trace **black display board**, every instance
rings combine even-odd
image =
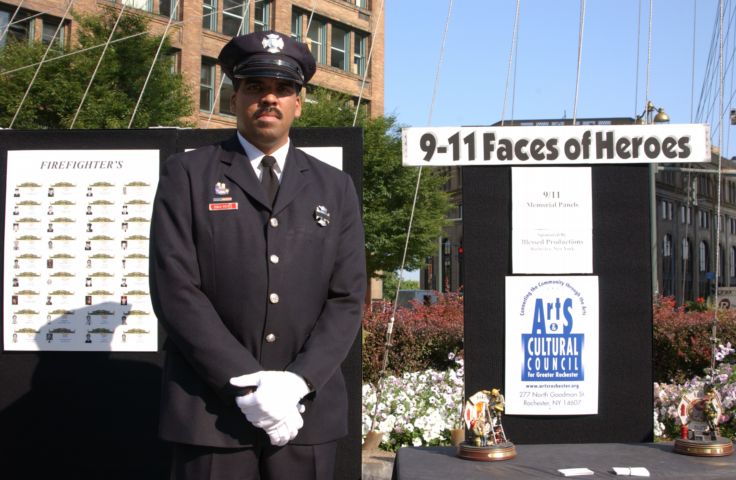
[[[599,406],[597,415],[563,416],[505,416],[504,421],[505,430],[510,440],[520,444],[545,443],[598,443],[651,441],[653,437],[652,402],[652,309],[648,166],[644,165],[592,166],[593,234],[593,274],[599,276]],[[511,167],[463,167],[464,254],[465,268],[465,370],[467,395],[482,389],[504,385],[505,277],[512,274],[511,215]]]
[[[169,451],[166,445],[157,439],[157,429],[161,372],[163,357],[161,351],[153,353],[109,352],[10,352],[0,349],[0,478],[15,479],[57,478],[62,479],[120,479],[151,480],[168,478]],[[0,215],[4,226],[7,155],[8,150],[131,149],[160,149],[160,162],[176,152],[220,141],[233,134],[234,130],[204,130],[151,129],[141,130],[0,131]],[[335,479],[360,479],[361,405],[361,352],[358,337],[342,367],[346,378],[349,398],[349,436],[339,442]],[[352,176],[358,192],[362,191],[362,131],[356,128],[292,129],[291,137],[296,146],[337,146],[343,148],[343,170]],[[165,339],[165,331],[159,328],[159,348]]]

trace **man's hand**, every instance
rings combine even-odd
[[[265,431],[269,436],[272,445],[277,446],[282,446],[287,444],[291,440],[295,438],[299,430],[303,425],[303,420],[301,415],[297,409],[293,408],[291,412],[282,420],[278,423],[269,428],[266,428]]]
[[[310,391],[303,378],[291,372],[285,371],[261,371],[251,374],[231,378],[230,383],[236,387],[255,387],[255,392],[236,397],[235,402],[249,421],[255,426],[264,430],[275,429],[283,420],[294,416],[294,411],[301,421],[296,429],[297,431],[303,424],[298,408],[299,401]],[[289,429],[295,423],[292,417],[289,422]],[[276,439],[282,438],[280,432]]]

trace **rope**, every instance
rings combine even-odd
[[[169,16],[169,20],[161,37],[161,40],[153,59],[140,93],[133,111],[127,128],[130,129],[132,125],[138,109],[151,76],[154,69],[162,47],[167,37],[168,32],[173,20],[172,16]],[[176,0],[174,4],[173,11],[177,11],[179,4],[179,0]]]
[[[501,126],[504,126],[505,122],[505,115],[509,83],[517,38],[520,12],[520,0],[516,0],[516,6],[514,24],[512,34],[512,40],[509,55],[506,80],[504,91],[504,97],[501,115]]]
[[[650,0],[649,5],[648,33],[648,46],[646,70],[645,95],[645,100],[646,104],[645,111],[645,115],[647,115],[647,111],[649,107],[649,99],[650,101],[649,92],[650,71],[651,67],[652,47],[652,30],[653,8],[653,0]]]
[[[122,2],[120,11],[101,54],[83,95],[70,126],[69,129],[73,129],[79,114],[100,66],[120,20],[125,10],[126,4]]]
[[[694,94],[695,76],[696,40],[697,0],[694,0],[693,5],[693,32],[692,49],[691,72],[691,87],[690,110],[690,123],[693,123],[693,110]]]
[[[17,6],[12,16],[9,20],[4,30],[0,34],[0,42],[1,42],[9,30],[10,26],[14,24],[14,20],[16,16],[20,10],[24,0],[21,0]],[[24,22],[41,14],[37,14],[32,16],[23,18]]]
[[[715,259],[715,287],[714,302],[711,343],[712,341],[711,372],[715,370],[716,353],[718,340],[717,335],[719,305],[718,302],[718,289],[720,270],[721,206],[722,202],[721,195],[722,167],[722,154],[719,150],[718,159],[717,188],[716,224]],[[723,61],[724,55],[724,35],[723,26],[724,10],[723,0],[719,0],[719,5],[719,113],[718,124],[719,146],[723,146],[723,113],[724,91],[724,65]]]
[[[356,127],[359,112],[367,77],[370,67],[375,41],[372,41],[366,61],[366,65],[364,70],[356,106],[355,115],[353,121],[353,127]],[[380,20],[382,15],[385,2],[386,1],[382,0],[380,6],[378,15],[372,36],[371,38],[375,39],[377,30],[380,24]]]
[[[576,77],[576,82],[574,102],[573,109],[572,124],[575,125],[576,121],[577,109],[579,93],[580,73],[582,60],[582,53],[584,33],[585,7],[586,3],[585,0],[581,0],[580,11],[579,29],[578,50]]]
[[[25,92],[9,125],[8,128],[12,128],[32,87],[43,64],[57,37],[59,32],[63,26],[66,17],[74,2],[74,0],[69,0],[69,2],[62,18],[43,55],[41,60],[38,64],[38,66]]]
[[[639,0],[637,30],[636,52],[635,83],[635,95],[634,118],[638,116],[639,107],[638,100],[638,84],[639,76],[640,54],[640,45],[641,23],[641,10],[642,0]]]
[[[205,125],[205,129],[209,127],[212,117],[214,113],[214,108],[217,103],[219,99],[220,93],[226,76],[221,72],[220,80],[219,85],[215,93],[215,97],[213,98],[213,102],[208,115],[207,121]],[[242,2],[242,8],[243,6],[241,21],[237,31],[239,32],[242,31],[247,18],[249,17],[250,8],[252,0],[248,0],[248,2]]]
[[[63,54],[47,59],[44,63],[47,63],[56,60],[75,55],[99,48],[103,47],[106,44],[100,44]],[[37,63],[30,64],[10,70],[0,72],[0,76],[2,76],[37,66],[43,62],[35,62]],[[139,36],[148,34],[148,31],[142,31],[134,34],[116,39],[109,43],[113,44]],[[175,22],[180,24],[183,22]]]
[[[387,327],[384,353],[379,378],[384,378],[388,363],[388,356],[391,345],[391,341],[396,312],[398,308],[398,293],[400,289],[403,278],[403,272],[408,249],[409,242],[422,174],[423,167],[419,167],[406,238],[401,265],[399,272],[396,290],[396,294],[390,318]],[[441,67],[443,62],[445,48],[451,15],[454,0],[449,0],[448,10],[440,50],[440,54],[436,72],[432,98],[428,116],[428,125],[432,125],[432,119],[433,111],[436,100],[439,83]],[[376,401],[372,417],[371,430],[375,430],[377,422],[377,410],[383,391],[382,385],[379,379],[376,389]]]

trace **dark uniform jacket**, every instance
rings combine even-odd
[[[340,366],[359,331],[366,280],[363,230],[357,196],[350,176],[290,146],[274,208],[269,207],[266,195],[236,136],[225,142],[172,156],[164,164],[159,182],[152,218],[150,280],[154,310],[167,332],[159,435],[165,440],[198,445],[230,447],[253,444],[264,433],[250,424],[235,404],[229,378],[262,370],[289,370],[305,378],[313,390],[305,399],[304,425],[292,444],[314,444],[334,440],[347,434],[347,396]],[[328,223],[323,226],[316,220],[328,217]]]

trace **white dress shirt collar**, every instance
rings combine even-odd
[[[237,136],[246,154],[257,177],[260,179],[262,175],[261,160],[266,155],[242,136],[240,132],[237,132]],[[276,159],[276,164],[273,166],[280,182],[281,180],[290,144],[290,139],[287,139],[288,142],[270,155]]]

